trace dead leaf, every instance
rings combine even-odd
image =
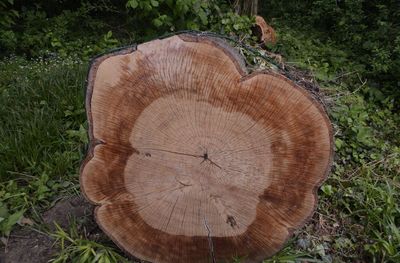
[[[34,221],[29,218],[23,217],[22,217],[19,222],[20,225],[27,225],[32,226],[34,225]]]

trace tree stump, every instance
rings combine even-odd
[[[90,145],[87,158],[81,168],[81,188],[87,199],[96,205],[95,213],[98,224],[121,249],[138,258],[153,262],[231,262],[234,257],[242,257],[244,262],[257,262],[276,253],[295,230],[303,225],[316,208],[317,190],[329,171],[332,157],[332,135],[330,122],[323,108],[304,90],[283,76],[270,72],[259,72],[248,75],[242,59],[233,49],[220,40],[195,34],[183,34],[126,48],[93,60],[89,74],[86,103],[89,125]]]

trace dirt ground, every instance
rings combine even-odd
[[[54,239],[49,235],[44,232],[35,230],[33,227],[22,227],[12,232],[6,246],[0,248],[0,263],[44,263],[51,259],[57,251],[57,248],[54,244]],[[101,231],[93,220],[93,206],[87,202],[84,198],[79,196],[66,199],[60,201],[54,206],[43,214],[43,225],[44,229],[55,230],[54,222],[56,222],[64,229],[67,231],[72,219],[78,222],[84,222],[93,235],[103,235]]]

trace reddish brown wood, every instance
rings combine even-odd
[[[234,256],[244,257],[244,262],[257,262],[276,253],[296,228],[300,228],[311,215],[316,205],[316,191],[328,173],[332,156],[332,135],[330,122],[323,108],[305,91],[283,76],[269,72],[260,72],[248,75],[239,56],[228,45],[210,38],[186,34],[141,44],[137,48],[129,48],[97,58],[92,64],[88,79],[87,108],[90,131],[90,147],[87,158],[81,168],[81,188],[86,197],[97,206],[95,213],[97,222],[116,244],[135,257],[154,262],[212,262],[212,256],[218,262],[230,262]]]
[[[276,42],[276,35],[275,31],[271,26],[267,24],[263,17],[257,15],[256,17],[256,21],[255,25],[253,29],[253,33],[258,37],[259,41],[265,43],[265,44],[270,43],[275,44]]]

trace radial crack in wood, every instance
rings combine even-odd
[[[215,39],[191,34],[185,34],[153,41],[105,55],[94,60],[89,73],[86,104],[89,123],[90,146],[87,157],[81,168],[81,188],[87,199],[97,205],[95,213],[98,224],[123,250],[138,258],[154,262],[230,262],[235,256],[243,258],[245,262],[257,262],[276,253],[296,228],[301,227],[311,215],[316,205],[316,191],[328,173],[332,159],[332,135],[330,122],[324,110],[307,92],[284,77],[270,72],[247,74],[240,57],[225,43]]]

